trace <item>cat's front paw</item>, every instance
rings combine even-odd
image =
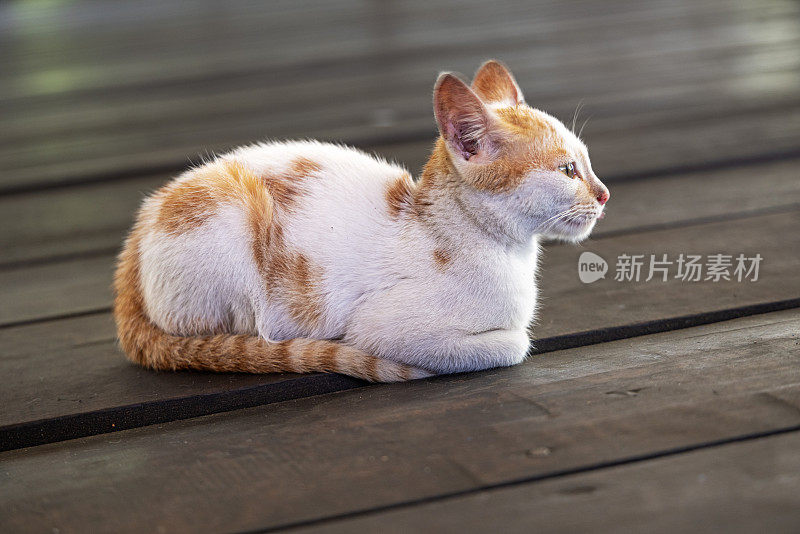
[[[496,361],[495,366],[499,367],[515,365],[521,363],[525,358],[530,346],[530,339],[526,331],[510,330],[502,330],[498,336],[497,344],[492,353],[492,358]]]
[[[445,373],[465,372],[516,365],[524,360],[530,345],[530,341],[525,331],[497,329],[477,333],[462,335],[452,344],[446,356],[438,359],[426,367]]]

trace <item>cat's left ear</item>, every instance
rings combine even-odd
[[[479,97],[462,81],[451,73],[442,73],[439,78],[434,89],[434,112],[440,132],[451,151],[465,160],[482,162],[491,158],[495,148],[490,134],[492,119],[488,110]]]
[[[501,62],[494,60],[489,60],[482,65],[478,70],[472,83],[472,88],[484,102],[494,103],[502,102],[512,106],[519,104],[524,103],[524,97],[521,90],[513,76],[507,68]]]

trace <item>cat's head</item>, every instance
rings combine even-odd
[[[471,87],[450,73],[441,74],[434,89],[434,112],[448,157],[460,180],[479,198],[488,211],[505,210],[511,218],[531,233],[573,241],[586,238],[601,215],[609,196],[608,190],[593,172],[586,147],[580,139],[557,119],[526,104],[520,89],[510,72],[498,61],[488,61],[478,71]]]

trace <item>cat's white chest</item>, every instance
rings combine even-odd
[[[533,318],[536,305],[537,290],[535,274],[538,251],[535,247],[529,253],[522,255],[497,255],[478,266],[465,265],[457,276],[459,289],[463,296],[460,310],[467,320],[474,322],[470,326],[477,331],[495,328],[512,329],[525,329]],[[454,313],[460,313],[455,308]]]
[[[535,275],[538,251],[534,250],[527,256],[513,259],[507,261],[502,272],[497,276],[498,284],[498,301],[496,306],[500,315],[505,318],[508,324],[507,328],[526,328],[532,319],[536,304],[537,289]]]

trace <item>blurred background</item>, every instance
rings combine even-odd
[[[615,532],[650,521],[653,530],[798,532],[800,405],[797,335],[800,313],[800,3],[794,0],[274,1],[7,0],[0,2],[0,378],[0,480],[0,532],[246,532],[351,517],[362,526],[342,524],[340,531],[399,531],[508,531]],[[607,215],[582,247],[547,244],[540,271],[541,308],[534,332],[537,356],[514,368],[372,387],[339,375],[155,373],[129,363],[118,348],[110,304],[115,256],[142,198],[191,164],[240,144],[268,139],[316,138],[347,143],[400,162],[417,175],[436,136],[430,97],[439,71],[457,71],[466,79],[489,57],[508,64],[529,101],[583,133],[596,172],[612,192]],[[683,281],[672,271],[662,280],[614,281],[614,260],[630,253],[674,260],[684,254],[763,257],[758,281]],[[588,249],[610,262],[608,276],[589,284],[578,279],[579,254]]]
[[[550,1],[348,1],[200,2],[63,1],[7,1],[0,4],[0,208],[5,212],[1,222],[15,227],[3,244],[3,264],[34,261],[65,254],[107,253],[116,247],[142,195],[194,161],[237,145],[270,138],[314,137],[353,144],[404,163],[416,174],[424,161],[435,133],[430,102],[433,82],[441,70],[453,70],[469,78],[484,59],[498,58],[511,67],[531,104],[583,129],[598,174],[605,182],[794,155],[800,145],[800,5],[793,1],[670,0]],[[62,192],[42,204],[41,192]]]

